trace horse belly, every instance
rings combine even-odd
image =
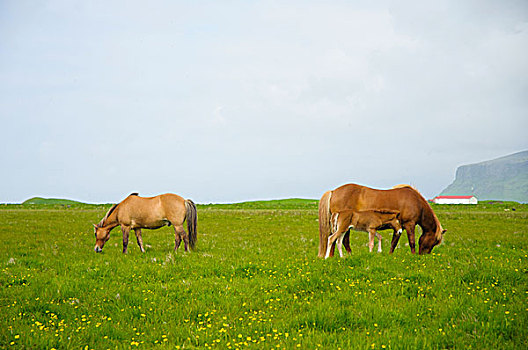
[[[368,228],[367,226],[362,224],[357,224],[359,225],[353,226],[352,227],[354,231],[363,232],[368,232]]]
[[[137,228],[154,229],[158,229],[164,226],[169,226],[172,224],[166,219],[161,219],[159,220],[137,220],[132,221],[132,228]]]

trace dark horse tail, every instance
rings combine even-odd
[[[188,230],[189,242],[191,249],[194,249],[197,239],[197,211],[195,203],[191,199],[186,199],[185,201],[187,226]]]

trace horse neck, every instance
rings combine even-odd
[[[119,223],[117,219],[117,215],[118,205],[114,206],[116,207],[109,209],[111,210],[110,214],[105,217],[100,224],[101,227],[113,229],[115,227],[119,225]]]
[[[116,219],[112,220],[108,220],[111,218],[108,218],[103,225],[103,228],[109,228],[110,230],[114,228],[119,225],[118,221]]]
[[[440,225],[439,221],[431,207],[425,200],[423,200],[422,207],[422,212],[421,221],[419,224],[424,232],[431,232],[435,235]]]
[[[427,201],[420,193],[420,192],[413,187],[408,185],[399,185],[395,187],[394,191],[403,191],[409,195],[408,199],[418,204],[418,211],[414,213],[418,214],[418,216],[414,218],[418,221],[414,222],[419,225],[424,233],[429,232],[435,233],[440,224],[436,216],[431,207]]]

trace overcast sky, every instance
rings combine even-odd
[[[201,203],[297,197],[319,198],[324,191],[352,182],[384,189],[400,183],[411,183],[430,199],[453,181],[457,166],[483,161],[528,149],[528,2],[522,1],[363,1],[5,1],[0,1],[0,101],[1,141],[0,202],[20,202],[34,196],[68,198],[88,202],[117,202],[133,191],[148,196],[171,191]]]

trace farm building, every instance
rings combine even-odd
[[[438,196],[433,199],[433,202],[437,204],[477,204],[478,202],[477,198],[475,196],[471,195],[444,195],[442,196]]]

